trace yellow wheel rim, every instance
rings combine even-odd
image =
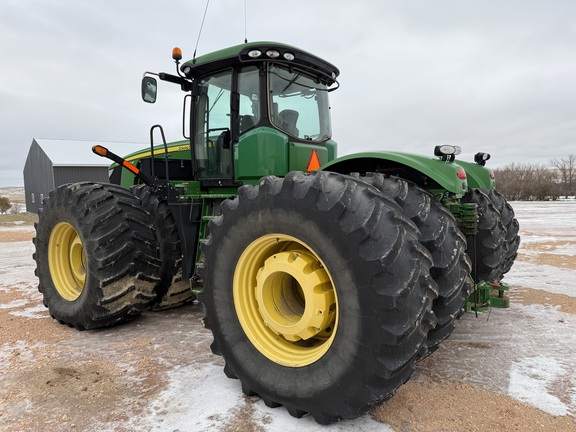
[[[82,242],[76,230],[68,222],[60,222],[53,229],[50,236],[48,247],[48,262],[51,276],[55,287],[61,297],[68,301],[74,301],[80,296],[83,290],[86,278],[86,258]]]
[[[328,351],[336,334],[338,319],[338,307],[337,296],[331,276],[318,255],[305,243],[293,237],[279,234],[272,234],[261,237],[250,244],[241,255],[234,272],[233,289],[234,305],[242,328],[253,345],[267,358],[281,365],[293,367],[300,367],[308,365],[318,360]]]

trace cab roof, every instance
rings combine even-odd
[[[181,71],[189,78],[200,76],[225,68],[254,63],[270,62],[296,65],[311,73],[324,76],[329,83],[333,83],[339,74],[339,70],[332,64],[314,55],[295,47],[277,42],[260,41],[241,44],[215,51],[185,62],[181,67]]]

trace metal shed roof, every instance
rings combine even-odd
[[[121,156],[127,155],[141,149],[145,148],[150,145],[145,143],[110,142],[92,141],[58,140],[48,139],[34,139],[45,153],[54,166],[64,166],[68,165],[79,166],[109,166],[112,162],[108,159],[99,156],[93,153],[91,149],[95,145],[101,145],[107,148],[111,151]]]

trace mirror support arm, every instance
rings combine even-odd
[[[191,89],[191,82],[186,79],[182,77],[166,73],[159,73],[158,75],[161,80],[166,81],[180,85],[183,91],[190,91]]]

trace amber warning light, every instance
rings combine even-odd
[[[108,150],[104,147],[97,145],[95,147],[94,145],[92,149],[95,154],[96,154],[103,157],[107,157]]]
[[[180,48],[179,47],[175,47],[172,51],[172,58],[177,62],[181,60],[182,58],[182,52]]]

